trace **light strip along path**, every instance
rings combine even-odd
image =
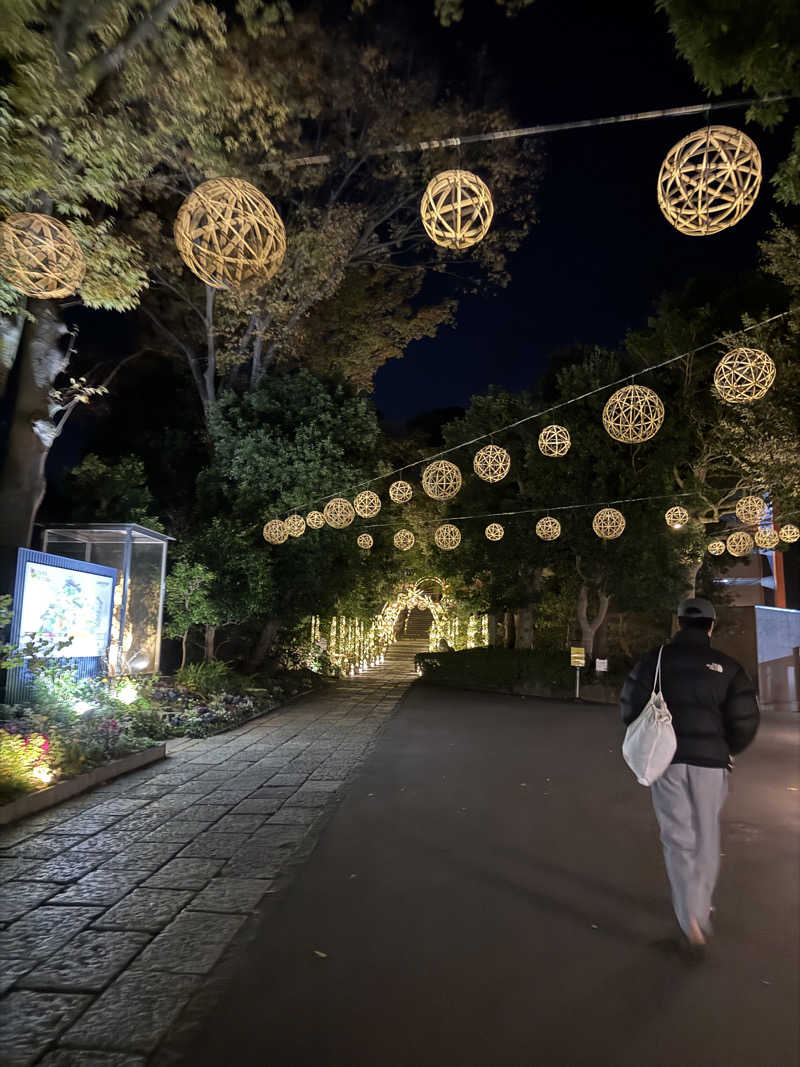
[[[282,885],[313,849],[317,831],[414,678],[413,654],[427,645],[405,639],[389,649],[385,664],[224,734],[205,739],[169,742],[167,759],[0,831],[0,1061],[7,1067],[94,1065],[98,1067],[141,1067],[264,895]]]

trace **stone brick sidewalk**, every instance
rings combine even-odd
[[[415,643],[403,642],[390,649],[386,664],[225,734],[207,739],[170,742],[167,760],[129,775],[0,832],[0,1060],[4,1067],[141,1067],[263,896],[280,885],[315,846],[314,832],[412,681]]]

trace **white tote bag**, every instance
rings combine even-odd
[[[676,752],[677,742],[672,723],[672,718],[661,691],[661,660],[663,649],[662,645],[659,652],[653,688],[650,698],[639,716],[628,726],[622,748],[623,757],[641,785],[648,786],[661,777],[669,766]]]

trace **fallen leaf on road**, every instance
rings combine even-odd
[[[323,959],[328,958],[327,953],[325,953],[319,950],[314,950],[314,955],[319,958]]]
[[[595,929],[599,929],[598,925],[596,924],[591,924],[591,928],[597,930]]]
[[[357,874],[353,873],[352,872],[349,876],[349,879],[352,879],[357,878]]]
[[[523,782],[519,784],[521,785],[519,786],[523,787],[527,787],[527,783],[525,782]]]

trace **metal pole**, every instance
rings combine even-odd
[[[577,666],[576,671],[575,699],[577,700],[580,699],[580,680],[581,668]]]

